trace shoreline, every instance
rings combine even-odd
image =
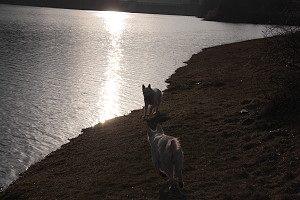
[[[279,68],[265,59],[263,55],[265,41],[270,39],[256,39],[236,43],[207,48],[192,56],[185,66],[179,68],[165,81],[170,84],[164,92],[159,119],[166,134],[179,137],[185,156],[183,173],[185,188],[179,193],[170,193],[167,188],[167,182],[156,174],[151,159],[150,147],[147,140],[146,131],[146,125],[142,118],[143,113],[142,109],[132,111],[130,114],[112,119],[89,128],[83,129],[83,133],[49,155],[41,161],[33,165],[16,181],[0,194],[0,199],[159,199],[271,199],[296,198],[299,178],[299,137],[298,130],[293,128],[295,124],[280,124],[275,120],[264,117],[265,112],[272,102],[266,98],[266,93],[272,93],[273,87],[270,82],[270,78],[280,72]],[[248,111],[241,114],[242,108]]]

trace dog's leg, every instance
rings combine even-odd
[[[166,173],[169,179],[169,190],[173,190],[176,189],[174,182],[174,173],[172,164],[170,163],[168,167],[167,168]]]
[[[145,103],[144,111],[144,115],[141,117],[145,118],[147,114],[148,109],[148,105],[149,104]]]
[[[166,178],[167,176],[165,172],[164,174],[163,170],[162,172],[159,165],[159,161],[155,158],[157,157],[152,157],[152,158],[154,165],[155,169],[159,176],[160,175],[162,177]]]
[[[155,105],[150,105],[150,108],[149,115],[152,114],[154,106]]]
[[[158,107],[160,105],[156,105],[155,110],[155,114],[159,114]]]
[[[182,188],[183,188],[184,185],[182,173],[183,165],[183,156],[182,152],[180,152],[174,157],[174,161],[175,173],[176,177],[178,177],[179,187]]]
[[[156,164],[155,165],[155,169],[158,174],[159,175],[164,178],[168,177],[167,176],[165,172],[164,174],[164,172],[160,170],[159,166]]]
[[[184,184],[182,174],[182,170],[180,167],[179,169],[175,167],[175,174],[178,178],[179,186],[181,188],[183,188]]]

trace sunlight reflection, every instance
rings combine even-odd
[[[123,31],[125,23],[124,22],[128,17],[129,19],[129,14],[127,13],[112,11],[102,11],[104,12],[97,13],[96,16],[97,16],[104,19],[105,24],[107,31],[109,31],[111,34],[116,35]]]
[[[110,33],[110,44],[108,47],[108,53],[107,57],[108,63],[104,74],[105,80],[101,87],[100,94],[101,96],[98,103],[98,107],[100,107],[100,122],[104,122],[108,119],[121,115],[120,106],[120,89],[122,82],[122,77],[120,76],[120,72],[122,69],[121,61],[123,56],[122,51],[121,44],[122,36],[126,23],[125,19],[129,17],[129,15],[125,13],[117,12],[106,11],[95,14],[104,20],[106,30]]]

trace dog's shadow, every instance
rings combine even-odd
[[[159,191],[159,199],[162,200],[185,200],[186,198],[184,194],[179,189],[173,190],[169,190],[168,185],[163,185]]]
[[[162,124],[162,123],[167,121],[172,118],[170,118],[170,117],[165,114],[160,114],[156,115],[150,116],[144,119],[144,120],[148,125],[150,127],[154,130],[156,129],[156,125],[158,124]]]

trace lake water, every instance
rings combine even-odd
[[[126,114],[132,110],[142,108],[143,100],[141,89],[142,84],[151,83],[154,88],[166,89],[165,80],[179,67],[195,53],[199,52],[202,48],[249,39],[263,37],[264,26],[254,25],[209,22],[193,17],[141,14],[134,14],[118,12],[101,12],[3,5],[0,4],[0,148],[0,187],[5,188],[32,164],[58,148],[70,139],[79,135],[82,128],[89,127],[113,117]]]

